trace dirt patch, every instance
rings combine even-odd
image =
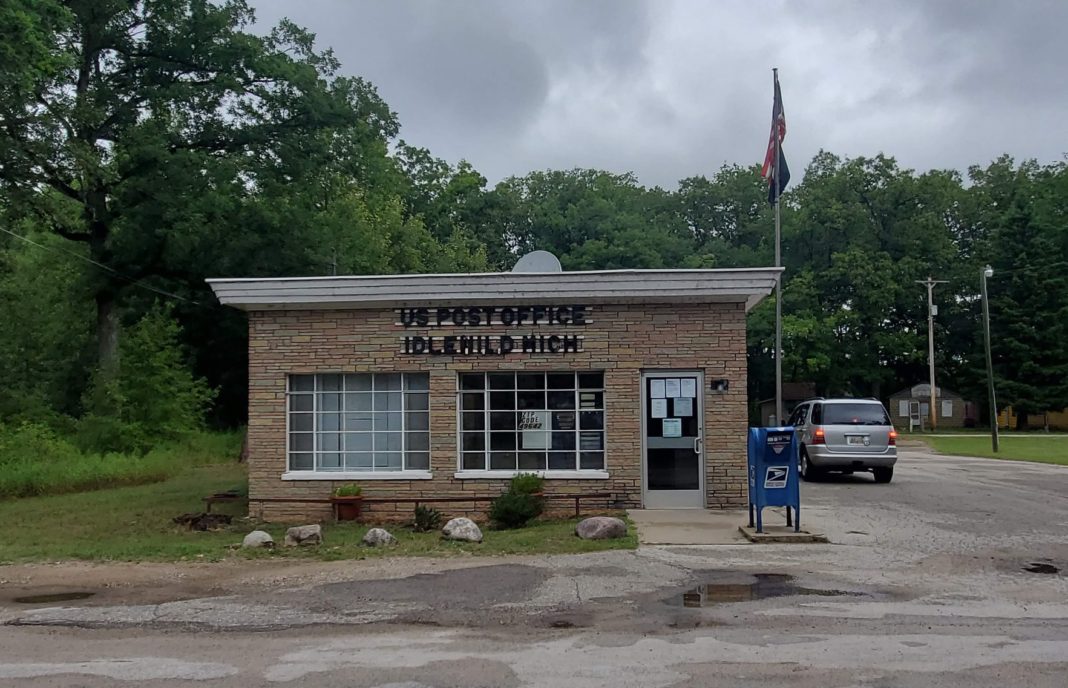
[[[68,592],[76,581],[78,591],[94,592],[93,597],[77,603],[94,605],[137,604],[154,604],[230,594],[272,593],[281,587],[304,587],[347,581],[386,579],[483,567],[489,563],[510,564],[523,561],[522,557],[483,558],[467,560],[405,557],[394,559],[349,560],[332,562],[291,560],[235,559],[218,562],[155,563],[137,562],[66,562],[0,565],[0,609],[7,611],[25,607],[14,602],[12,598]]]
[[[425,604],[436,609],[460,606],[469,607],[487,607],[496,604],[522,601],[529,598],[536,586],[550,575],[544,570],[528,566],[512,565],[496,565],[410,576],[396,579],[343,582],[324,585],[315,589],[314,594],[327,601],[334,600],[346,603],[376,601]]]

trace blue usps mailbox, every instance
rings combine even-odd
[[[759,533],[763,533],[762,510],[768,506],[786,506],[787,526],[794,526],[795,531],[799,531],[798,443],[794,427],[762,427],[749,429],[748,450],[749,501],[749,525]],[[794,513],[791,519],[791,509]]]

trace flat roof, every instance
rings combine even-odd
[[[222,304],[248,311],[310,309],[360,309],[438,305],[457,303],[486,304],[559,304],[565,302],[590,304],[743,302],[747,311],[771,293],[783,268],[764,268],[712,269],[642,269],[589,271],[426,274],[263,278],[215,278],[206,280]]]

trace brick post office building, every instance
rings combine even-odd
[[[774,289],[777,269],[729,269],[721,270],[635,270],[208,280],[222,303],[247,311],[249,320],[249,490],[255,514],[278,521],[329,517],[329,504],[278,500],[325,499],[339,483],[358,482],[366,497],[453,497],[497,495],[518,472],[538,472],[546,478],[546,493],[612,492],[614,506],[629,508],[734,508],[746,505],[746,312]],[[370,518],[410,519],[412,504],[373,503],[368,509]],[[485,511],[486,503],[449,503],[440,507],[449,514]]]

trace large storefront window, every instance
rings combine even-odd
[[[603,471],[605,466],[604,372],[568,372],[562,373],[495,372],[491,373],[460,373],[460,419],[461,469],[465,471],[491,470],[514,471]]]
[[[429,471],[429,376],[425,373],[390,373],[386,374],[343,374],[291,375],[289,379],[288,402],[288,465],[290,471],[341,472],[392,472],[410,470]]]

